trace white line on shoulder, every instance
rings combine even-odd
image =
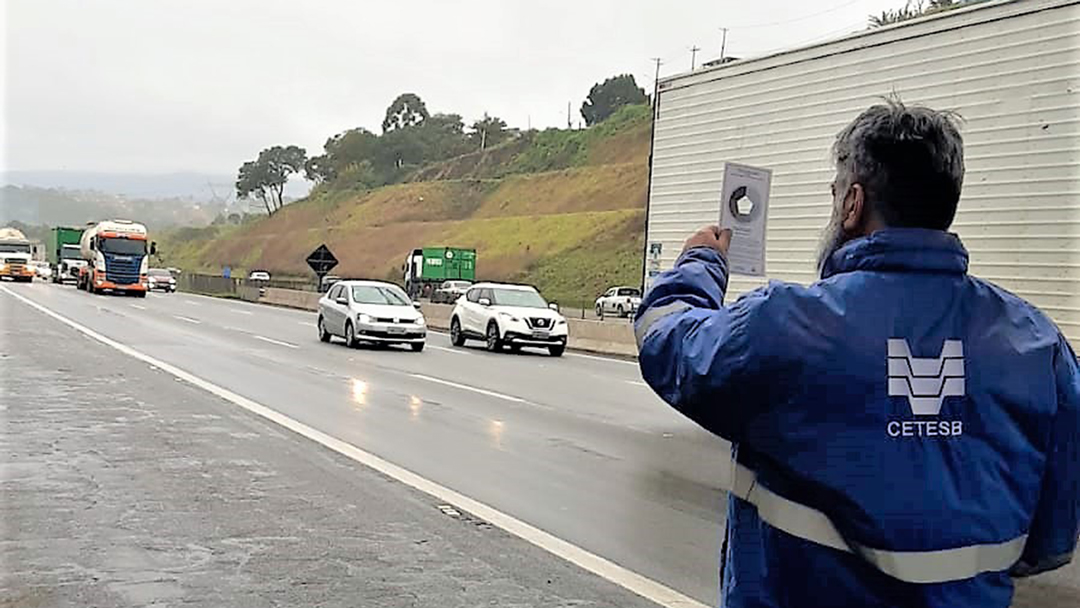
[[[94,331],[0,285],[2,290],[28,305],[93,339],[136,359],[157,367],[163,371],[337,452],[357,462],[486,521],[547,551],[657,604],[671,608],[706,608],[706,605],[658,582],[623,567],[494,508],[383,459],[371,453],[311,427],[272,409]]]

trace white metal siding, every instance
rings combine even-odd
[[[819,236],[832,208],[829,187],[833,172],[828,153],[836,133],[866,107],[895,92],[907,103],[957,111],[963,116],[967,174],[955,228],[971,253],[971,273],[995,282],[1033,302],[1054,318],[1074,343],[1080,344],[1080,1],[1028,0],[994,3],[799,50],[677,77],[662,82],[655,128],[646,243],[662,242],[661,268],[670,268],[685,238],[699,226],[717,222],[724,160],[771,168],[774,172],[768,223],[767,266],[770,278],[808,283],[816,279],[814,264]],[[763,282],[734,276],[729,299]]]

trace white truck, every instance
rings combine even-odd
[[[807,284],[816,279],[815,254],[821,229],[827,224],[831,209],[829,187],[834,171],[828,153],[838,131],[867,107],[894,93],[907,103],[957,111],[963,116],[966,168],[964,187],[954,228],[971,253],[971,272],[1023,296],[1049,314],[1075,344],[1080,336],[1080,0],[1004,0],[983,3],[772,55],[732,62],[660,80],[651,154],[643,284],[648,288],[654,275],[672,266],[686,237],[700,226],[719,223],[722,174],[726,160],[773,170],[767,226],[767,277]],[[733,276],[728,300],[765,283],[764,279]]]
[[[0,278],[7,278],[19,282],[32,282],[35,272],[30,263],[32,256],[32,244],[21,231],[14,228],[6,227],[0,229]]]
[[[95,294],[107,291],[145,297],[147,292],[147,274],[149,263],[149,255],[155,253],[156,246],[148,241],[147,229],[144,225],[126,220],[110,220],[97,223],[83,232],[80,241],[80,251],[87,264],[80,272],[77,284],[79,288]]]

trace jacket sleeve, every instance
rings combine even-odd
[[[635,319],[635,331],[639,352],[639,363],[643,378],[663,400],[706,429],[731,441],[740,441],[749,419],[767,405],[771,388],[778,383],[767,381],[771,374],[777,373],[776,360],[769,352],[776,333],[763,325],[768,321],[762,310],[768,300],[769,288],[749,293],[730,306],[723,305],[728,279],[727,263],[715,250],[695,247],[681,255],[673,270],[661,274],[645,296]]]
[[[1058,404],[1047,452],[1047,461],[1039,499],[1024,552],[1019,563],[1012,570],[1013,576],[1028,576],[1055,569],[1069,563],[1077,546],[1080,529],[1080,372],[1075,354],[1064,338],[1060,338],[1055,364]]]

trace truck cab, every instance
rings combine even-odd
[[[0,232],[0,278],[5,278],[20,282],[31,282],[36,273],[30,263],[32,258],[32,244],[21,231],[11,228],[2,228]]]
[[[83,233],[80,243],[82,258],[88,263],[80,272],[78,286],[92,293],[110,291],[114,293],[128,293],[144,298],[147,291],[148,256],[155,252],[155,245],[148,243],[146,226],[126,220],[102,221]]]

